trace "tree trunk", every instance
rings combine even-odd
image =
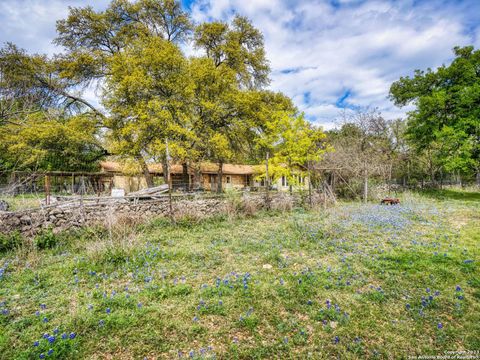
[[[219,162],[218,176],[217,188],[217,193],[222,193],[223,189],[222,187],[223,185],[223,162]]]
[[[194,172],[194,189],[197,190],[201,189],[203,186],[203,181],[201,172],[201,168],[200,163],[197,165],[195,165]]]
[[[440,169],[440,189],[444,188],[443,187],[443,171],[444,170]]]
[[[267,210],[271,209],[270,208],[269,186],[270,179],[269,176],[269,153],[267,150],[266,156],[266,160],[265,164],[266,170],[265,182],[266,200],[265,198],[266,206]]]
[[[310,162],[307,163],[308,169],[308,186],[309,202],[309,206],[312,207],[312,192],[311,179],[312,181],[311,173]],[[305,179],[304,180],[305,182]]]
[[[477,187],[480,187],[480,168],[477,168],[476,175],[476,183]]]
[[[182,164],[182,186],[184,187],[185,191],[188,191],[190,188],[190,178],[188,172],[188,166],[186,162]]]
[[[389,177],[388,182],[389,180],[388,187],[388,191],[390,195],[391,190],[392,180],[393,164],[391,160],[389,166]]]
[[[365,165],[364,172],[364,192],[363,190],[364,203],[367,203],[368,197],[368,171]]]
[[[50,205],[50,175],[46,175],[45,178],[45,191],[46,201],[46,205]]]
[[[139,163],[140,164],[143,175],[145,178],[148,189],[149,188],[153,187],[153,180],[147,165],[142,155],[138,155],[137,158],[137,160]]]
[[[163,176],[164,180],[164,184],[168,184],[169,182],[169,170],[168,163],[166,159],[163,159],[162,162]]]

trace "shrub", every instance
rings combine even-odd
[[[37,248],[42,250],[45,249],[49,249],[54,247],[58,244],[59,240],[59,238],[56,234],[55,235],[51,229],[46,229],[48,230],[44,230],[38,234],[35,238],[34,243]]]
[[[17,231],[18,232],[13,232],[9,234],[0,234],[0,252],[3,252],[15,249],[20,246],[22,242],[22,238],[21,234]]]

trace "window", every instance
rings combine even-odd
[[[286,176],[282,176],[282,186],[288,186],[288,182]]]
[[[231,184],[231,176],[226,176],[226,182],[227,184]]]

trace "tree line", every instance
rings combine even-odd
[[[0,48],[0,167],[1,171],[96,170],[100,159],[113,155],[130,163],[145,175],[149,187],[153,184],[147,165],[150,161],[161,162],[166,170],[170,161],[183,164],[185,175],[188,166],[199,169],[200,162],[209,161],[219,164],[219,176],[226,162],[264,164],[261,176],[267,180],[284,175],[294,184],[298,174],[333,167],[346,181],[351,189],[368,197],[368,183],[373,177],[389,181],[400,178],[410,182],[428,177],[433,184],[452,173],[468,182],[475,177],[480,184],[479,146],[480,92],[480,52],[471,47],[455,48],[455,61],[436,70],[416,71],[414,76],[402,78],[391,85],[390,98],[398,106],[414,105],[404,120],[386,121],[377,110],[344,113],[339,128],[326,132],[309,122],[286,95],[269,90],[270,72],[262,34],[246,17],[236,15],[231,22],[211,21],[195,24],[179,2],[174,0],[114,0],[104,11],[96,11],[91,7],[71,7],[67,18],[57,21],[57,37],[53,40],[63,51],[56,55],[32,54],[10,43]],[[101,104],[89,102],[84,95],[94,89]],[[186,55],[186,44],[196,49],[194,55]],[[218,181],[218,191],[222,191],[222,182]]]

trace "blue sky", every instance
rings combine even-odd
[[[328,128],[332,126],[342,110],[351,111],[365,107],[378,107],[388,119],[402,116],[407,109],[396,109],[387,98],[389,85],[401,76],[410,74],[417,68],[436,67],[451,60],[453,46],[471,44],[480,49],[480,0],[317,0],[182,0],[196,22],[215,19],[228,20],[236,13],[248,16],[264,34],[267,53],[272,69],[272,89],[282,91],[292,97],[299,109],[305,112],[309,119]],[[90,4],[97,9],[105,8],[110,0],[0,0],[0,43],[11,41],[32,52],[45,52],[51,54],[61,51],[50,42],[55,36],[55,20],[66,17],[68,6],[82,6]],[[91,98],[96,97],[93,91],[86,95]],[[194,53],[187,46],[187,53]]]

